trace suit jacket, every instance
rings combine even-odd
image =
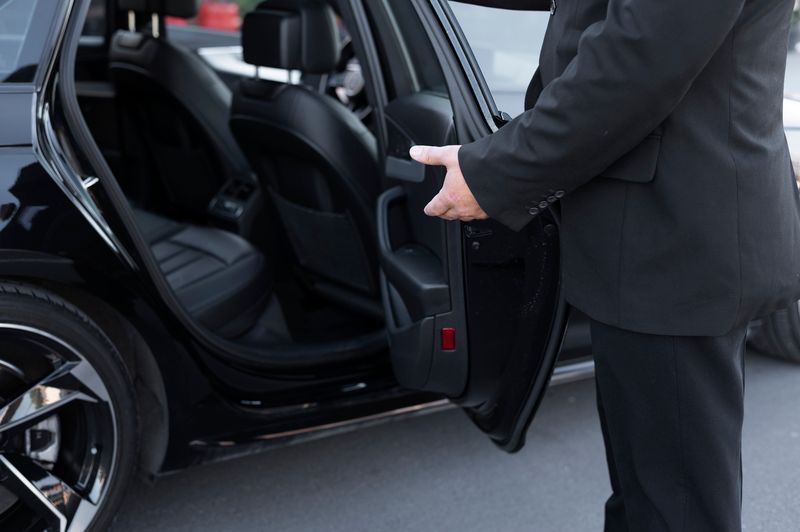
[[[793,0],[555,0],[537,71],[526,98],[528,110],[492,135],[462,147],[458,155],[463,173],[479,204],[491,217],[519,231],[549,204],[560,202],[563,284],[567,300],[598,321],[638,332],[669,335],[722,335],[736,325],[800,298],[800,225],[797,190],[782,122],[784,75]],[[550,0],[472,0],[468,3],[519,9],[552,9]]]

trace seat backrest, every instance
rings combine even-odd
[[[373,295],[377,293],[377,261],[374,210],[380,183],[376,139],[355,115],[333,98],[308,87],[253,78],[242,81],[234,95],[230,126],[253,169],[270,192],[301,266],[338,283]],[[243,59],[250,64],[314,74],[328,74],[337,66],[340,54],[340,41],[333,11],[322,0],[267,0],[245,16],[242,29]]]
[[[119,31],[113,37],[110,53],[110,74],[117,92],[126,157],[137,166],[138,179],[150,181],[151,187],[162,187],[171,206],[178,206],[194,212],[203,211],[225,182],[234,178],[248,180],[251,172],[247,161],[229,130],[228,121],[232,96],[230,90],[207,63],[196,54],[166,39],[163,26],[156,36],[152,30],[143,32]],[[197,11],[197,0],[119,0],[118,7],[138,13],[153,13],[162,18],[166,15],[192,17]]]

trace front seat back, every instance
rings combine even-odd
[[[190,50],[169,41],[165,36],[164,16],[191,17],[197,13],[197,0],[118,0],[118,7],[146,18],[155,13],[153,25],[146,31],[118,31],[113,37],[110,53],[110,73],[117,93],[126,159],[134,169],[134,200],[148,205],[165,196],[170,208],[178,207],[188,214],[204,212],[212,198],[228,180],[253,181],[247,161],[229,130],[228,123],[231,101],[231,91],[206,62]]]
[[[234,94],[230,126],[252,167],[270,193],[301,267],[314,278],[346,292],[351,297],[377,295],[377,261],[374,210],[380,181],[375,138],[354,114],[333,98],[309,87],[256,78],[242,80]],[[252,65],[324,75],[335,69],[340,57],[340,41],[334,13],[328,5],[319,0],[266,0],[244,18],[242,30],[243,59]]]

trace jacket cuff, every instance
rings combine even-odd
[[[533,218],[524,204],[517,204],[513,196],[509,194],[504,183],[493,176],[486,154],[491,135],[469,144],[462,145],[458,153],[458,158],[461,171],[470,190],[483,210],[493,219],[515,231],[521,231]]]

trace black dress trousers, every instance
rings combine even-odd
[[[605,531],[658,532],[662,531],[701,532],[736,532],[741,530],[741,435],[743,416],[745,326],[737,327],[726,335],[715,337],[664,336],[635,333],[593,321],[591,333],[596,367],[597,399],[613,494],[606,504]]]

